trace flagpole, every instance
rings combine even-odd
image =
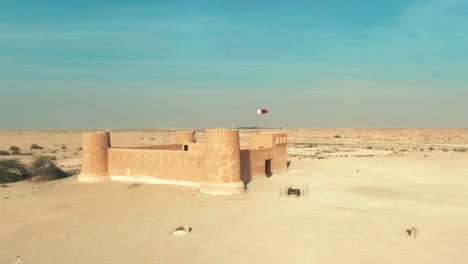
[[[258,115],[259,117],[258,110],[260,108],[257,108],[256,111],[256,129],[258,129]]]
[[[259,115],[263,115],[268,113],[268,111],[269,110],[260,108],[258,109],[257,110],[256,124],[256,128],[259,129],[260,129],[259,124]]]

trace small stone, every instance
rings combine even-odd
[[[181,226],[177,228],[172,232],[173,235],[182,236],[182,235],[186,235],[192,231],[192,228],[187,226]]]

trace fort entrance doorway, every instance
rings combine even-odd
[[[265,174],[268,178],[269,177],[272,175],[271,170],[271,159],[267,159],[266,161],[265,159]]]

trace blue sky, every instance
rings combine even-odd
[[[263,1],[156,1],[0,0],[0,125],[0,129],[59,128],[150,128],[173,127],[227,127],[233,123],[246,126],[255,124],[255,108],[260,107],[270,109],[270,114],[261,118],[260,125],[278,127],[468,127],[468,0],[387,1]]]

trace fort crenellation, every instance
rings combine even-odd
[[[188,145],[192,143],[195,143],[195,131],[176,131],[176,143],[186,145]]]
[[[245,189],[245,183],[253,177],[269,175],[287,170],[287,134],[281,133],[255,133],[251,135],[250,144],[239,145],[239,129],[205,129],[205,143],[195,143],[195,131],[177,131],[174,144],[135,147],[111,148],[110,133],[106,131],[83,132],[83,153],[82,170],[78,180],[82,182],[120,181],[193,186],[199,187],[202,193],[216,195],[226,195],[243,193]]]

